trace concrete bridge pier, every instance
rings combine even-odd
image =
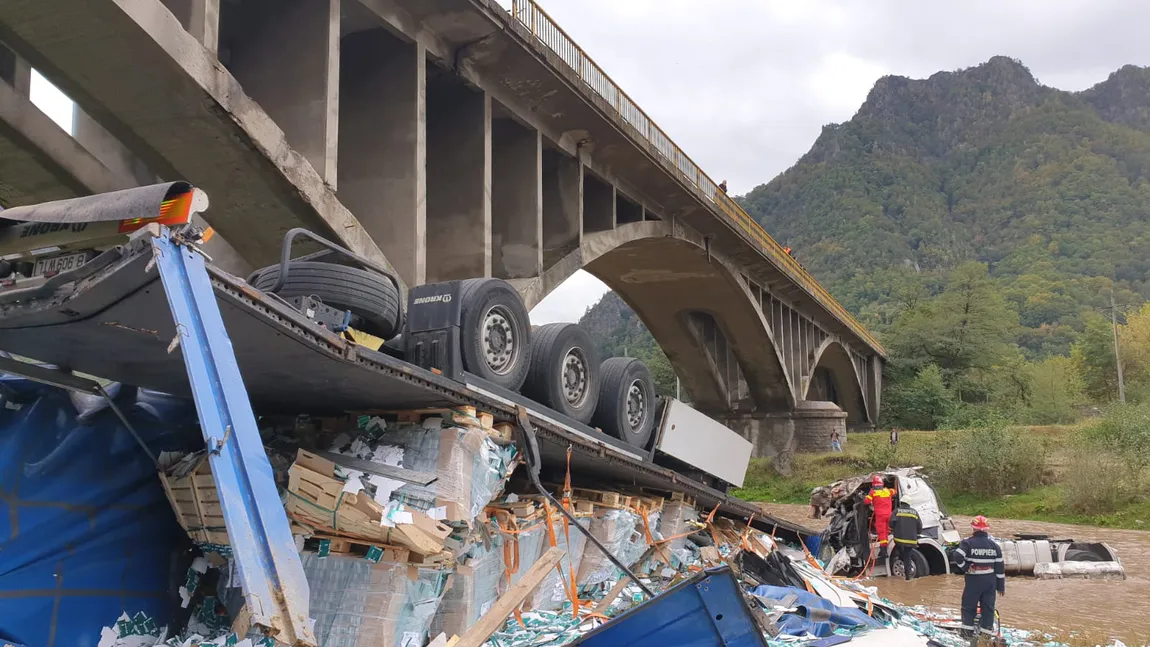
[[[803,400],[796,403],[795,411],[763,414],[742,414],[723,418],[723,422],[753,443],[753,456],[757,458],[770,458],[775,469],[785,474],[790,471],[793,458],[796,453],[825,452],[830,450],[832,433],[837,430],[843,446],[847,441],[847,413],[832,402]]]

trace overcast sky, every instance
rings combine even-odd
[[[938,71],[971,67],[999,54],[1020,59],[1044,85],[1079,91],[1101,81],[1124,64],[1150,65],[1150,48],[1146,48],[1150,3],[1144,0],[979,0],[918,2],[907,0],[537,0],[556,21],[714,180],[727,179],[732,193],[742,194],[787,169],[810,148],[824,124],[849,121],[879,77],[890,74],[922,79]],[[533,322],[574,321],[607,290],[603,283],[581,272],[555,291],[532,312]]]
[[[537,0],[557,22],[712,178],[728,180],[732,194],[742,194],[785,170],[810,148],[824,124],[849,120],[878,78],[889,73],[923,79],[935,72],[974,66],[999,53],[1022,60],[1043,84],[1078,91],[1101,81],[1123,64],[1150,65],[1150,48],[1146,47],[1150,0],[977,0],[920,2],[905,0]],[[581,271],[536,307],[531,316],[535,322],[574,321],[607,290],[600,281]],[[67,101],[53,100],[50,85],[34,78],[33,98],[60,122],[71,121]]]

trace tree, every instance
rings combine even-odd
[[[928,364],[913,379],[899,384],[893,384],[885,390],[883,417],[886,424],[916,429],[932,430],[938,428],[951,412],[955,405],[955,399],[944,383],[942,373],[937,365]]]
[[[1067,357],[1055,356],[1030,366],[1030,404],[1027,422],[1035,424],[1068,424],[1078,419],[1078,408],[1085,404],[1084,385],[1075,367],[1074,361]]]
[[[936,365],[949,383],[972,369],[991,369],[1000,359],[1012,353],[1013,340],[1018,330],[1018,315],[1011,308],[993,281],[989,278],[986,265],[974,262],[967,262],[957,267],[950,275],[942,293],[936,297],[920,301],[895,320],[889,337],[893,355],[898,356],[902,366],[917,372],[929,365]]]
[[[1117,380],[1111,321],[1094,311],[1085,316],[1086,323],[1084,331],[1072,348],[1071,356],[1075,369],[1083,383],[1086,394],[1095,402],[1107,402],[1115,400],[1117,395]]]

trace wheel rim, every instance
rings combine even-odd
[[[628,388],[626,403],[626,412],[628,425],[631,432],[637,432],[642,426],[645,420],[646,414],[646,395],[640,380],[633,380]]]
[[[517,338],[517,333],[512,323],[513,317],[511,313],[505,306],[495,305],[487,310],[483,318],[483,326],[482,349],[485,363],[492,372],[498,375],[506,375],[516,363],[520,350],[520,344]]]
[[[588,393],[588,364],[584,352],[578,348],[571,348],[565,355],[560,367],[563,392],[566,401],[570,406],[578,407],[585,403]]]

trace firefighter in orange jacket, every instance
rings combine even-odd
[[[877,559],[885,559],[887,555],[887,550],[889,531],[889,525],[895,493],[892,489],[886,487],[881,476],[876,474],[872,478],[872,489],[865,499],[865,504],[873,506],[873,519],[877,535],[879,540],[880,552]]]

